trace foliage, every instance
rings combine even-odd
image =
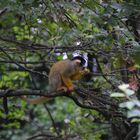
[[[64,139],[75,138],[89,140],[93,139],[97,140],[110,139],[115,136],[111,130],[114,125],[120,126],[124,121],[122,115],[126,113],[124,107],[128,109],[127,116],[134,117],[133,122],[139,121],[135,117],[139,117],[139,99],[137,94],[139,91],[139,76],[140,58],[139,54],[140,40],[140,10],[140,0],[112,0],[108,1],[104,0],[82,0],[78,1],[74,0],[37,0],[6,0],[0,2],[0,89],[0,93],[4,91],[5,95],[1,94],[0,117],[1,128],[0,139],[9,139],[13,140],[20,139],[24,140],[29,138],[34,139],[50,137],[56,139],[60,136]],[[80,104],[78,107],[70,98],[60,96],[47,102],[47,108],[43,105],[30,105],[17,97],[12,96],[12,91],[20,91],[20,89],[40,90],[47,91],[48,87],[48,77],[49,70],[53,63],[66,57],[70,58],[75,54],[79,54],[85,56],[87,60],[87,65],[91,71],[90,75],[75,83],[80,89],[84,89],[78,97]],[[123,83],[128,83],[130,90],[126,87],[120,92],[117,86]],[[6,112],[5,102],[8,102],[8,115]],[[75,92],[69,96],[77,97],[78,92]],[[122,102],[119,108],[113,104]],[[12,97],[4,97],[9,93]],[[125,135],[122,139],[127,138],[127,131]],[[115,100],[110,99],[110,93]],[[36,98],[35,93],[33,98]],[[39,137],[32,137],[37,135]]]
[[[139,111],[140,106],[140,102],[136,95],[137,94],[133,91],[135,90],[128,89],[130,88],[129,85],[123,84],[124,85],[120,85],[119,88],[123,93],[113,93],[112,92],[111,97],[116,97],[121,98],[119,97],[123,98],[121,97],[125,98],[123,100],[123,102],[122,102],[118,105],[122,108],[126,108],[127,110],[127,112],[124,112],[128,115],[126,116],[131,119],[131,122],[135,122],[139,123],[140,121],[140,109]],[[139,130],[140,132],[140,129]]]

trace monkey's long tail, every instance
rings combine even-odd
[[[21,96],[20,98],[25,101],[31,104],[42,104],[46,102],[46,100],[47,102],[49,98],[47,97],[41,97],[34,99],[29,99],[25,96]]]

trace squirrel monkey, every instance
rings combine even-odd
[[[53,92],[63,90],[66,92],[68,91],[70,92],[74,90],[74,86],[72,82],[74,80],[78,80],[82,78],[82,76],[83,76],[89,73],[89,70],[86,68],[84,68],[85,60],[81,56],[77,56],[70,60],[68,59],[59,61],[53,64],[53,65],[50,70],[49,77],[49,87],[48,91],[51,92]],[[24,97],[23,98],[23,99],[32,104],[36,104],[43,103],[47,100],[48,100],[48,97],[42,97],[35,99],[31,100]]]

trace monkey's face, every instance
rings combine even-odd
[[[81,64],[81,60],[79,60],[77,59],[72,61],[78,66],[82,65]]]
[[[72,60],[72,61],[76,60],[80,60],[80,65],[83,66],[85,65],[86,61],[82,56],[75,56]]]

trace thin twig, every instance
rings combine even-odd
[[[10,55],[5,51],[4,52],[3,48],[0,47],[0,49],[9,59],[10,60],[18,66],[26,71],[30,72],[31,73],[36,73],[37,74],[45,77],[48,78],[47,75],[44,74],[37,71],[31,70],[26,67],[25,67],[22,65],[21,65],[12,59]]]
[[[52,122],[53,128],[54,126],[55,131],[59,137],[61,136],[55,124],[55,122],[49,109],[45,103],[44,106],[49,115]]]

